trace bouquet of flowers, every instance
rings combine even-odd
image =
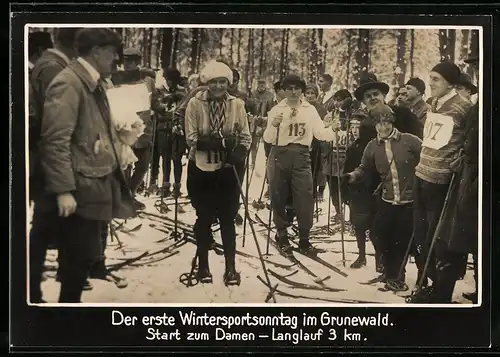
[[[135,163],[138,159],[134,154],[131,146],[134,145],[138,138],[144,134],[145,125],[139,114],[146,111],[150,112],[150,95],[146,86],[142,84],[136,85],[127,85],[113,88],[107,91],[108,100],[110,104],[111,119],[119,139],[121,146],[117,148],[121,166],[126,167],[131,164]]]
[[[121,166],[125,168],[139,160],[137,159],[131,147],[137,141],[139,137],[143,135],[145,127],[144,123],[140,117],[136,114],[132,113],[136,115],[121,116],[116,119],[117,117],[112,116],[112,120],[114,125],[120,142],[119,149],[119,157]]]

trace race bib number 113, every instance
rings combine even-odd
[[[438,150],[445,146],[449,143],[451,139],[454,126],[454,121],[452,117],[440,114],[434,113],[428,113],[427,116],[424,128],[423,137],[423,141],[422,146],[437,150]]]

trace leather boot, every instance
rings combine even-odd
[[[240,274],[236,271],[235,264],[235,254],[230,252],[229,256],[226,256],[225,261],[225,271],[223,279],[226,286],[231,285],[240,285],[241,279]]]
[[[212,280],[212,275],[209,268],[208,250],[204,247],[199,247],[198,250],[198,259],[199,263],[197,275],[200,282],[203,283],[212,283],[213,279]]]
[[[172,197],[174,198],[178,198],[182,195],[181,192],[181,184],[179,183],[174,183],[173,186]]]

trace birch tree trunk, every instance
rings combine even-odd
[[[279,69],[280,74],[280,78],[284,78],[286,72],[285,69],[285,51],[286,33],[286,29],[283,29],[282,32],[281,47],[280,60]]]
[[[462,33],[462,37],[460,47],[460,56],[459,65],[462,71],[465,69],[466,65],[463,61],[467,59],[468,57],[470,45],[470,30],[464,29],[460,32]]]
[[[356,63],[353,73],[354,83],[354,87],[358,86],[361,78],[368,70],[369,56],[369,51],[370,47],[369,42],[369,37],[370,29],[358,29],[358,43],[357,50],[355,55]]]
[[[242,28],[238,29],[238,33],[237,50],[237,65],[238,69],[240,67],[241,57],[241,51],[242,33]]]
[[[415,65],[414,58],[415,40],[415,36],[414,29],[411,29],[410,32],[410,55],[409,53],[410,59],[410,77],[414,78],[414,63]]]
[[[196,62],[196,66],[195,73],[199,73],[201,64],[201,56],[203,43],[205,36],[205,32],[206,30],[202,28],[199,29],[198,40],[198,45]]]
[[[180,33],[180,29],[178,27],[175,31],[174,41],[173,43],[169,66],[172,67],[176,67],[178,55],[178,50]]]
[[[264,68],[264,46],[265,32],[265,28],[261,29],[260,47],[259,64],[259,76],[262,76]]]
[[[173,29],[171,28],[164,28],[163,27],[162,32],[161,59],[161,64],[162,68],[166,68],[170,65],[171,61],[171,57],[173,42],[174,41],[173,34]]]
[[[479,31],[477,30],[473,30],[471,31],[470,40],[470,47],[469,56],[472,57],[479,57]],[[473,77],[474,73],[473,69],[471,65],[468,65],[467,69],[467,73],[472,77]],[[477,78],[475,78],[475,79],[477,83]]]
[[[350,88],[351,68],[352,47],[352,31],[354,30],[348,29],[347,30],[346,36],[347,46],[347,50],[346,67],[345,88],[348,89]]]
[[[190,65],[190,67],[191,73],[195,73],[196,71],[198,56],[199,42],[199,28],[192,28],[191,31],[192,39],[191,44]]]
[[[405,56],[406,52],[406,42],[407,30],[403,29],[398,31],[397,42],[397,49],[396,68],[394,74],[394,82],[396,86],[401,87],[405,84],[406,71],[406,60]]]
[[[439,49],[441,61],[445,61],[454,62],[455,58],[455,51],[456,31],[452,29],[453,30],[439,30],[438,37],[439,35]]]
[[[234,29],[231,29],[230,32],[230,54],[231,62],[235,63],[234,62]]]

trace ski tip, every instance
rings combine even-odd
[[[324,278],[319,277],[315,279],[314,278],[314,282],[320,284],[332,278],[331,277],[329,274],[328,276],[322,277]]]

